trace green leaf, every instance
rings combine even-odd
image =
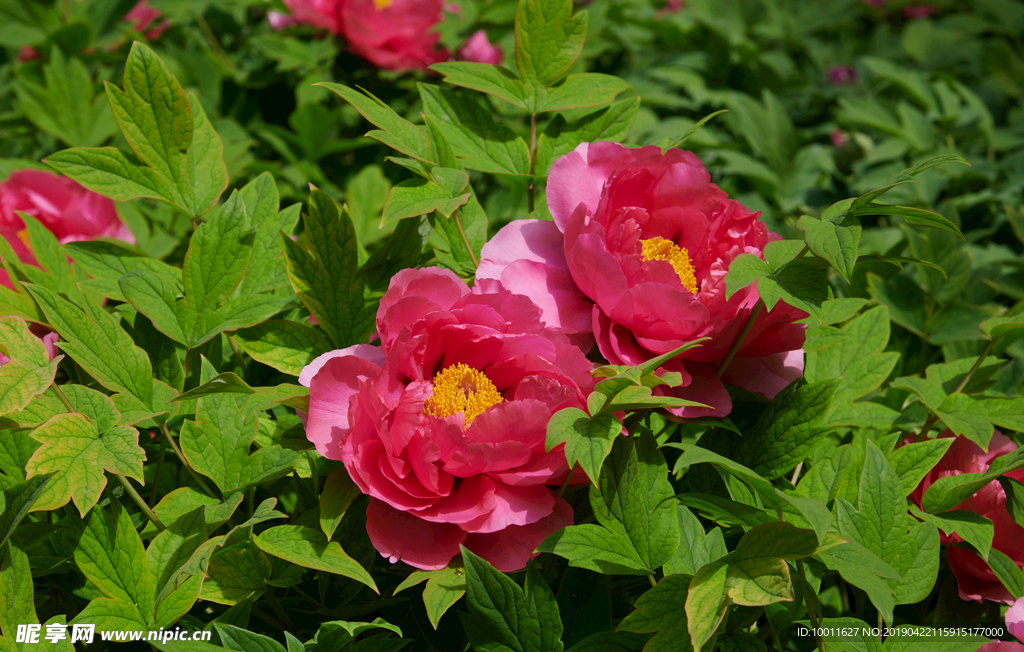
[[[311,188],[309,213],[304,216],[306,238],[309,249],[305,250],[288,238],[282,237],[290,282],[294,290],[327,334],[335,348],[341,348],[364,341],[373,327],[377,304],[358,273],[358,246],[352,221],[344,211],[340,213],[332,200],[318,189]]]
[[[276,446],[267,446],[250,455],[249,450],[257,431],[257,419],[251,410],[242,410],[233,393],[220,393],[199,398],[196,405],[195,421],[186,421],[181,429],[180,445],[187,460],[196,471],[211,478],[225,494],[277,478],[291,471],[300,459],[299,453]],[[202,378],[204,382],[213,378],[214,370],[204,356],[202,360]]]
[[[1020,315],[1013,315],[1011,316],[999,316],[993,317],[981,323],[980,328],[989,338],[994,340],[1004,335],[1012,333],[1017,333],[1024,329],[1024,318]]]
[[[47,164],[92,190],[120,201],[141,197],[164,199],[197,218],[214,206],[228,182],[221,140],[208,121],[199,102],[189,98],[158,56],[142,42],[135,41],[125,66],[123,91],[108,82],[107,94],[115,116],[135,156],[130,156],[114,148],[75,148],[56,153],[45,159]]]
[[[674,555],[679,541],[678,519],[673,505],[667,501],[674,493],[666,477],[666,464],[652,437],[648,435],[638,437],[616,438],[610,455],[605,461],[599,482],[590,488],[590,501],[599,525],[585,525],[571,526],[550,535],[537,549],[543,552],[552,552],[568,559],[571,565],[604,573],[635,574],[651,574]]]
[[[11,361],[4,364],[0,369],[0,415],[24,409],[29,405],[33,398],[46,390],[54,380],[58,365],[63,356],[59,356],[44,366],[38,367],[19,361]]]
[[[439,263],[464,276],[472,276],[475,271],[475,266],[456,223],[454,219],[445,218],[437,213],[430,215],[430,224],[434,227],[430,237],[430,244]],[[467,240],[478,261],[480,258],[480,252],[487,239],[488,231],[487,216],[470,186],[469,200],[459,211],[458,216]]]
[[[631,88],[625,80],[615,76],[597,73],[569,74],[564,80],[548,88],[536,112],[549,112],[602,106],[612,103],[617,95]]]
[[[703,567],[691,580],[685,602],[685,613],[692,646],[695,651],[699,652],[717,629],[727,612],[728,604],[726,596],[729,566],[726,562],[719,560]]]
[[[462,546],[462,553],[465,569],[468,614],[461,614],[466,633],[474,649],[484,652],[561,652],[563,648],[561,641],[562,627],[555,598],[532,565],[528,567],[524,590],[519,588],[510,578],[496,570],[488,563]]]
[[[722,109],[707,115],[695,123],[677,139],[672,140],[665,146],[663,146],[663,150],[680,147],[684,144],[707,123],[714,118],[729,111],[726,109]]]
[[[212,557],[207,556],[208,564],[199,572],[205,572],[207,576],[200,595],[202,599],[222,604],[233,605],[252,596],[266,587],[266,581],[272,571],[271,563],[261,551],[249,543],[220,550]],[[205,548],[201,547],[195,556],[200,556],[204,550],[212,552],[210,542],[217,542],[219,538],[221,546],[226,538],[216,537],[208,541]]]
[[[381,226],[383,226],[399,220],[431,213],[436,211],[449,218],[453,212],[468,201],[471,193],[461,193],[461,189],[454,195],[447,189],[432,181],[421,178],[413,178],[399,183],[392,188],[383,211]]]
[[[528,86],[538,90],[546,88],[566,73],[579,56],[582,49],[587,29],[587,13],[583,11],[572,17],[572,3],[568,0],[526,0],[518,4],[515,21],[515,61],[521,77]]]
[[[987,560],[991,549],[994,532],[994,526],[992,520],[974,512],[966,510],[953,510],[944,512],[940,514],[929,514],[922,511],[912,504],[909,507],[912,514],[919,519],[933,524],[941,530],[948,536],[956,534],[964,541],[972,545],[982,558]]]
[[[150,271],[168,279],[179,286],[181,282],[181,271],[160,261],[148,257],[123,243],[100,240],[88,240],[65,243],[62,247],[64,253],[74,259],[76,264],[82,267],[92,278],[81,285],[107,298],[122,301],[126,300],[121,292],[118,282],[121,277],[136,271]]]
[[[436,631],[440,619],[466,592],[465,569],[448,567],[440,570],[432,571],[417,571],[411,575],[395,589],[394,594],[398,592],[423,581],[427,582],[422,595],[428,618]]]
[[[953,432],[966,437],[980,446],[986,451],[996,425],[1015,431],[1024,431],[1024,398],[1015,398],[977,397],[957,392],[947,397],[935,412]]]
[[[954,440],[950,437],[941,439],[927,440],[902,446],[894,451],[889,458],[893,468],[899,476],[904,491],[904,495],[908,496],[913,492],[928,473],[942,458]]]
[[[898,581],[902,578],[899,573],[875,554],[856,541],[849,542],[822,552],[817,556],[829,569],[837,571],[845,581],[863,590],[882,615],[886,622],[892,622],[892,613],[896,603],[896,598],[888,580]]]
[[[940,154],[925,160],[911,167],[901,171],[889,179],[884,187],[874,190],[854,200],[848,207],[850,211],[855,213],[892,188],[902,184],[915,182],[913,177],[922,172],[938,165],[949,162],[955,162],[970,165],[964,157],[954,154]]]
[[[253,535],[253,541],[257,547],[266,553],[304,567],[336,574],[358,581],[379,593],[375,583],[369,573],[345,552],[337,542],[329,542],[321,532],[297,525],[285,525],[271,528],[258,535]]]
[[[616,631],[643,633],[658,632],[643,649],[649,652],[686,652],[693,649],[689,641],[688,622],[683,608],[686,603],[692,577],[688,575],[670,575],[665,577],[654,587],[639,597],[634,605],[635,609],[617,626]]]
[[[60,348],[67,353],[88,373],[110,390],[130,394],[147,406],[159,410],[162,406],[153,404],[153,376],[151,363],[147,355],[137,347],[112,316],[90,302],[84,304],[85,313],[80,309],[50,290],[39,286],[29,285],[25,287],[41,307],[49,323],[61,336]]]
[[[195,510],[200,507],[204,507],[205,528],[209,532],[215,530],[229,519],[243,500],[243,494],[235,493],[226,498],[223,502],[208,496],[190,487],[182,487],[173,490],[162,498],[153,509],[160,520],[166,524],[173,523],[183,516]],[[157,533],[156,526],[149,522],[140,534],[144,539]]]
[[[279,234],[291,235],[299,219],[301,204],[295,204],[279,212],[279,192],[270,172],[263,172],[240,190],[240,195],[248,222],[255,228],[248,265],[237,292],[244,296],[288,286],[287,270],[283,258],[283,247]]]
[[[33,579],[28,557],[24,551],[12,544],[2,548],[2,564],[0,564],[0,629],[10,637],[12,632],[16,632],[18,625],[39,623],[35,608],[35,595]],[[18,650],[19,646],[8,646],[3,648]]]
[[[52,478],[54,474],[41,474],[6,487],[3,491],[4,502],[2,512],[0,512],[0,550],[8,540],[22,519],[30,512]]]
[[[809,216],[802,216],[797,223],[797,228],[805,232],[805,242],[812,253],[828,261],[848,282],[852,282],[853,269],[858,259],[858,247],[861,230],[859,223],[839,224],[815,219]]]
[[[325,482],[323,491],[320,496],[320,512],[319,519],[321,529],[329,541],[330,540],[352,502],[361,493],[358,486],[351,479],[344,467],[334,469],[328,476]]]
[[[43,66],[43,85],[36,84],[22,75],[18,78],[14,88],[25,116],[42,130],[58,138],[69,145],[86,147],[99,145],[115,132],[117,125],[107,103],[95,97],[92,80],[86,67],[78,58],[66,58],[58,46],[50,49],[49,62]]]
[[[54,510],[73,500],[83,517],[92,509],[99,499],[107,483],[105,471],[116,473],[142,481],[142,469],[145,453],[138,443],[138,431],[132,427],[115,425],[102,432],[84,414],[66,413],[53,417],[31,433],[32,438],[44,444],[33,454],[26,467],[27,475],[55,474],[34,506],[38,510]]]
[[[75,285],[76,280],[69,266],[66,256],[61,253],[59,242],[53,233],[32,216],[17,210],[17,215],[21,217],[25,225],[28,237],[28,243],[37,260],[38,264],[46,270],[49,274],[41,274],[33,267],[28,265],[25,269],[35,281],[69,297],[77,296]]]
[[[522,109],[526,109],[530,100],[522,81],[512,72],[504,68],[490,64],[467,62],[448,62],[431,65],[431,69],[443,75],[446,83],[475,90],[496,96]]]
[[[331,344],[318,330],[308,325],[286,320],[270,320],[250,328],[237,331],[232,335],[239,347],[258,361],[289,375],[297,376],[304,367],[321,354],[331,350]]]
[[[442,87],[420,83],[418,87],[425,111],[450,144],[462,164],[467,168],[498,174],[527,175],[530,171],[529,151],[527,144],[510,129],[495,122],[491,109],[486,107],[479,101],[465,94],[461,95]]]
[[[207,539],[207,531],[204,513],[206,508],[201,506],[172,522],[152,540],[146,552],[147,561],[155,580],[155,614],[147,614],[154,626],[169,627],[189,611],[201,593],[202,578],[194,576],[180,577],[178,570]]]
[[[989,567],[1000,581],[1008,590],[1015,600],[1024,596],[1024,572],[1016,563],[1016,562],[997,549],[994,548],[990,550],[988,561]]]
[[[919,226],[926,226],[954,233],[963,239],[963,234],[957,226],[944,217],[936,213],[922,209],[902,206],[894,206],[873,203],[855,209],[856,216],[874,215],[897,215],[903,218],[907,223]]]
[[[366,119],[383,131],[371,131],[368,135],[405,154],[419,160],[427,160],[429,156],[429,144],[422,129],[401,117],[385,103],[365,91],[361,92],[340,84],[325,82],[314,84],[329,89],[340,96],[351,105]]]
[[[884,352],[889,339],[889,312],[883,305],[866,312],[847,323],[840,331],[848,337],[834,346],[806,354],[805,377],[810,384],[830,379],[842,379],[832,402],[832,406],[822,421],[823,425],[857,425],[863,427],[887,428],[898,414],[894,411],[879,404],[867,402],[854,404],[854,400],[877,389],[889,374],[899,358],[899,352]]]
[[[681,537],[679,546],[672,558],[665,563],[662,570],[666,576],[677,574],[693,575],[705,565],[722,557],[727,553],[721,529],[716,527],[706,534],[703,526],[690,510],[681,504],[677,504],[677,511]]]
[[[823,420],[832,403],[840,384],[839,380],[831,379],[816,382],[800,387],[776,400],[763,412],[755,425],[751,436],[745,437],[737,455],[740,461],[757,473],[769,479],[777,478],[789,471],[805,458],[831,429],[823,424]]]
[[[562,114],[556,115],[548,124],[538,141],[537,160],[535,172],[539,175],[547,175],[552,163],[558,158],[573,150],[582,142],[621,142],[629,135],[640,105],[640,98],[635,97],[617,101],[608,106],[586,114],[570,124]]]
[[[272,638],[259,634],[228,624],[220,623],[213,624],[221,638],[222,642],[227,649],[236,650],[243,652],[286,652],[285,648]]]
[[[209,219],[198,227],[191,239],[184,261],[182,270],[183,284],[186,300],[197,314],[211,312],[230,296],[245,274],[252,250],[253,233],[241,195],[236,192],[212,213]]]
[[[621,434],[623,424],[611,414],[604,414],[591,418],[584,411],[574,408],[566,408],[554,414],[548,424],[545,448],[548,452],[564,442],[567,463],[570,469],[578,464],[592,481],[597,482],[600,476],[600,470],[611,449],[615,437]]]
[[[108,597],[94,599],[77,617],[79,622],[95,622],[97,629],[107,629],[108,624],[119,629],[128,624],[137,624],[133,629],[146,628],[154,611],[155,581],[140,539],[128,514],[118,503],[113,502],[111,515],[103,508],[92,509],[85,521],[85,526],[74,552],[75,563],[84,576]]]

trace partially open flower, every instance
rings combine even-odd
[[[940,478],[967,473],[985,473],[995,458],[1018,449],[1015,443],[997,430],[993,435],[987,453],[965,437],[957,437],[938,464],[927,474],[911,496],[919,506],[925,491]],[[1024,566],[1024,528],[1017,524],[1006,509],[1006,494],[999,482],[994,480],[958,505],[954,509],[971,511],[992,520],[994,524],[994,535],[992,547],[1004,553],[1020,567]],[[946,550],[947,559],[957,581],[959,595],[962,600],[987,600],[1012,604],[1015,600],[984,561],[975,553],[962,547],[948,546]],[[1004,474],[1013,479],[1024,481],[1024,468]],[[954,532],[951,536],[941,535],[943,543],[962,542],[962,538]],[[947,429],[940,437],[954,437],[953,433]]]
[[[542,326],[539,309],[523,296],[514,295],[492,281],[479,283],[472,291],[450,271],[433,268],[398,272],[381,302],[376,321],[380,347],[362,344],[321,355],[301,372],[300,381],[311,389],[306,434],[323,456],[342,461],[355,484],[372,497],[367,512],[367,529],[374,547],[393,562],[400,560],[421,569],[443,569],[458,552],[460,543],[505,572],[522,569],[545,536],[572,523],[572,509],[547,486],[560,484],[568,472],[562,448],[545,453],[546,426],[552,414],[565,407],[583,408],[594,381],[589,373],[593,365],[559,331]]]
[[[431,29],[443,19],[443,0],[345,0],[340,8],[343,32],[354,52],[377,66],[398,71],[413,69],[424,69],[449,57],[447,51],[438,47],[440,35]]]
[[[143,34],[147,40],[154,40],[160,36],[163,32],[171,26],[170,21],[165,19],[160,22],[161,12],[148,4],[148,0],[139,0],[133,8],[124,17],[125,21],[133,23],[133,30]]]
[[[286,16],[279,14],[275,16],[267,15],[273,29],[278,29],[293,23],[300,23],[326,29],[336,34],[342,33],[342,21],[341,16],[342,0],[283,0],[291,13],[291,23],[285,23]]]
[[[458,59],[462,61],[500,65],[504,55],[502,48],[491,43],[488,38],[486,31],[481,29],[476,32],[459,48],[458,55]]]
[[[710,176],[694,153],[673,149],[663,154],[658,146],[629,149],[616,143],[586,143],[554,162],[547,183],[547,200],[554,221],[520,220],[505,226],[483,249],[477,279],[498,279],[511,291],[527,295],[541,307],[546,324],[561,328],[584,349],[594,337],[602,355],[612,364],[635,365],[704,336],[712,339],[660,367],[662,371],[681,372],[683,383],[670,393],[709,405],[712,409],[687,407],[670,409],[679,417],[726,415],[732,406],[722,380],[770,399],[803,372],[804,327],[793,322],[807,315],[780,301],[771,312],[760,312],[720,380],[716,373],[760,300],[754,285],[726,299],[724,281],[730,262],[743,252],[760,256],[765,245],[776,237],[752,212],[710,182]]]

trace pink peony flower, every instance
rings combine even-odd
[[[944,456],[922,481],[911,496],[919,506],[926,490],[940,478],[945,476],[985,472],[995,458],[1015,450],[1017,446],[1007,437],[996,431],[989,445],[988,453],[983,452],[977,445],[964,437],[957,437]],[[1024,529],[1016,523],[1005,508],[1006,495],[998,481],[993,481],[954,508],[972,511],[992,520],[995,528],[992,547],[1006,554],[1020,566],[1024,566]],[[959,595],[962,600],[989,600],[1013,605],[1013,598],[982,559],[975,553],[964,548],[949,546],[946,550],[948,561],[957,581]],[[1024,468],[1007,473],[1008,477],[1024,481]],[[963,540],[955,533],[949,536],[941,535],[944,543],[959,542]],[[954,437],[953,433],[947,429],[939,437]]]
[[[997,641],[991,641],[978,648],[977,652],[1024,652],[1024,645],[1015,642]]]
[[[833,129],[830,136],[832,142],[835,147],[844,147],[849,141],[849,135],[844,131],[840,129]]]
[[[1008,631],[1019,640],[1024,642],[1024,597],[1016,600],[1011,608],[1005,613],[1005,620]]]
[[[833,85],[838,85],[849,84],[855,82],[857,78],[856,69],[850,66],[833,66],[828,70],[830,80]]]
[[[447,51],[438,47],[440,35],[431,29],[443,18],[443,0],[345,0],[341,7],[341,21],[343,32],[354,52],[363,58],[380,67],[398,71],[413,69],[424,69],[449,57]]]
[[[902,13],[907,18],[913,20],[926,18],[934,14],[937,9],[934,5],[928,4],[922,4],[924,5],[908,6],[903,8]]]
[[[41,55],[38,50],[28,45],[23,45],[19,50],[17,57],[18,61],[25,62],[41,59]]]
[[[301,23],[328,30],[336,34],[342,34],[342,20],[341,15],[343,0],[283,0],[285,4],[291,12],[292,23]],[[273,18],[268,15],[272,29],[279,29],[274,24]]]
[[[371,498],[367,513],[367,530],[374,547],[393,562],[400,560],[420,569],[445,568],[462,544],[506,573],[523,567],[545,536],[572,523],[572,509],[546,485],[560,483],[568,472],[561,448],[545,454],[546,427],[552,413],[566,407],[585,408],[585,397],[593,387],[592,364],[558,330],[542,326],[539,309],[524,296],[513,295],[494,281],[482,281],[472,290],[449,270],[430,268],[396,273],[376,315],[380,347],[362,344],[322,355],[301,371],[299,381],[311,389],[306,435],[324,457],[343,461],[352,480]]]
[[[504,54],[502,48],[489,42],[486,31],[481,29],[475,32],[462,46],[458,52],[458,60],[464,61],[497,65],[501,64]]]
[[[161,17],[161,12],[157,9],[148,5],[148,0],[139,0],[133,8],[125,15],[123,21],[135,23],[132,28],[139,33],[144,33],[146,40],[154,40],[172,25],[169,20],[164,20],[155,25],[154,24]]]
[[[37,264],[34,256],[28,248],[24,222],[15,212],[20,211],[35,217],[63,243],[103,236],[118,239],[134,244],[136,239],[118,217],[113,201],[86,189],[70,179],[47,172],[29,169],[16,171],[0,184],[0,231],[24,263]],[[0,269],[0,284],[13,287],[6,273]]]
[[[732,406],[722,380],[769,398],[802,374],[804,327],[792,322],[805,314],[782,303],[758,318],[720,381],[715,373],[760,298],[753,285],[726,300],[724,279],[730,262],[741,253],[761,255],[764,245],[779,237],[769,232],[755,214],[712,184],[708,173],[694,154],[675,149],[663,154],[658,146],[630,149],[615,143],[586,143],[554,162],[547,182],[547,200],[554,222],[521,219],[506,226],[483,248],[477,279],[499,279],[509,291],[527,295],[540,307],[547,326],[561,329],[586,350],[593,336],[603,356],[613,364],[635,365],[698,338],[711,337],[710,341],[663,365],[660,370],[681,372],[683,385],[669,392],[708,405],[712,408],[672,408],[677,417],[726,415]]]

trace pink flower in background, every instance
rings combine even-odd
[[[431,29],[443,19],[444,0],[345,0],[341,7],[341,21],[343,32],[354,52],[361,57],[380,67],[398,71],[413,69],[424,69],[449,57],[447,51],[438,47],[440,35]]]
[[[833,129],[830,135],[833,145],[837,147],[841,147],[845,145],[849,142],[849,135],[844,131],[840,129]]]
[[[36,218],[63,243],[99,237],[115,238],[134,244],[136,240],[119,218],[113,201],[86,189],[70,179],[40,170],[20,170],[14,172],[0,184],[0,231],[24,263],[36,265],[36,258],[28,248],[24,222],[15,211],[21,211]],[[0,284],[13,287],[5,271],[0,270]]]
[[[726,299],[724,281],[730,262],[741,253],[761,255],[764,245],[776,237],[752,212],[710,182],[710,176],[694,153],[674,149],[664,154],[658,146],[629,149],[616,143],[585,143],[553,163],[547,183],[547,202],[554,221],[520,220],[505,226],[483,249],[477,279],[499,279],[509,291],[529,296],[541,309],[546,325],[563,330],[586,351],[594,337],[601,354],[612,364],[635,365],[704,336],[712,339],[660,367],[662,371],[681,372],[683,384],[668,393],[712,406],[673,408],[669,411],[683,417],[728,414],[732,404],[722,380],[769,398],[802,374],[804,326],[792,323],[806,314],[781,302],[769,313],[760,314],[720,380],[716,371],[760,299],[753,285]]]
[[[283,0],[285,5],[291,12],[291,23],[309,24],[315,27],[326,29],[336,34],[342,34],[342,20],[341,15],[343,0]],[[268,13],[268,19],[272,28],[276,29],[274,21],[277,20],[278,24],[282,23],[282,19],[274,19]]]
[[[685,8],[686,4],[684,0],[667,0],[664,6],[656,12],[656,17],[661,18],[668,14],[675,14]]]
[[[528,298],[510,293],[496,281],[479,281],[472,290],[448,269],[405,269],[394,276],[376,314],[380,347],[362,344],[322,355],[301,371],[299,381],[311,389],[306,435],[324,457],[343,461],[352,480],[371,498],[367,513],[367,530],[374,547],[393,562],[400,560],[420,569],[441,569],[458,553],[460,543],[505,572],[522,569],[544,537],[573,522],[572,509],[546,485],[561,483],[568,471],[561,446],[548,454],[544,448],[548,420],[554,412],[566,407],[585,408],[585,397],[593,387],[592,364],[558,330],[542,326],[539,310]]]
[[[474,33],[463,45],[458,52],[458,59],[464,61],[497,65],[501,64],[504,54],[502,48],[491,43],[488,38],[486,31],[481,29]]]
[[[157,9],[148,5],[148,0],[140,0],[124,17],[124,21],[134,23],[133,30],[139,33],[144,33],[146,40],[154,40],[160,36],[171,24],[169,20],[164,20],[154,25],[159,19],[162,13]]]
[[[298,23],[298,22],[293,15],[292,15],[272,10],[267,13],[267,20],[269,25],[272,30],[279,30],[284,29]]]
[[[855,82],[857,78],[856,69],[850,66],[833,66],[828,70],[830,80],[833,85],[838,85],[849,84]]]
[[[986,453],[965,437],[957,437],[940,461],[925,477],[911,496],[919,506],[926,490],[939,478],[966,473],[981,473],[986,472],[994,459],[1018,449],[1012,440],[996,430]],[[1006,554],[1019,566],[1024,566],[1024,529],[1016,523],[1005,508],[1006,495],[998,481],[993,481],[954,508],[974,512],[992,520],[995,528],[992,547]],[[1014,599],[981,558],[976,553],[961,547],[947,546],[947,559],[957,581],[959,595],[962,600],[989,600],[1013,605]],[[1024,482],[1024,468],[1004,475]],[[946,543],[963,541],[955,532],[949,536],[942,535],[942,541]],[[953,433],[947,429],[939,437],[954,437]]]
[[[905,17],[909,19],[922,19],[932,15],[937,9],[934,5],[928,4],[924,4],[922,5],[908,6],[903,8],[902,12]]]
[[[1024,641],[1024,597],[1016,600],[1011,608],[1006,611],[1005,618],[1006,625],[1008,631],[1020,641]]]
[[[36,49],[28,45],[23,45],[19,50],[17,57],[20,62],[25,62],[40,59],[41,55]]]

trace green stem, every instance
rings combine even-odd
[[[272,609],[277,617],[285,626],[289,630],[295,629],[290,620],[274,594],[274,588],[268,585],[266,590],[264,595],[265,595]]]
[[[529,149],[529,158],[530,162],[529,167],[530,181],[528,187],[528,211],[532,213],[535,209],[534,191],[535,187],[533,176],[535,172],[536,158],[536,136],[537,118],[536,114],[531,114],[531,127]]]
[[[721,377],[742,345],[760,314],[764,305],[762,301],[758,301],[730,349],[716,371],[716,377]]]
[[[160,445],[156,469],[154,473],[153,482],[148,502],[151,507],[155,504],[156,500],[158,483],[164,462],[164,458],[166,447],[166,440],[162,438],[160,441]]]
[[[573,475],[577,465],[574,464],[567,474],[560,487],[556,494],[556,498],[561,498],[568,485],[570,480]]]
[[[479,267],[479,261],[473,248],[470,243],[463,227],[457,211],[453,213],[452,218],[455,223],[461,239],[469,255],[474,268]]]
[[[221,61],[232,75],[236,72],[235,66],[225,52],[206,20],[204,15],[198,13],[195,17],[196,22],[215,54]]]
[[[154,525],[161,531],[165,530],[166,526],[162,523],[150,507],[146,503],[134,488],[122,474],[114,473],[113,475],[120,481],[126,492]]]
[[[160,424],[161,430],[172,449],[182,465],[189,473],[199,486],[204,493],[211,497],[216,498],[216,495],[196,472],[187,461],[178,445],[174,440],[166,424],[162,421]]]
[[[819,630],[819,621],[817,613],[809,597],[805,595],[805,602],[809,617],[811,621],[812,627],[816,632],[815,637],[819,652],[826,652],[825,646]],[[806,579],[802,560],[797,560],[797,565],[800,576]]]
[[[647,577],[652,587],[652,588],[656,588],[657,584],[657,582],[653,574],[648,574]]]
[[[247,370],[247,365],[241,352],[239,347],[232,337],[228,334],[227,338],[232,349],[236,360],[243,371]]]

